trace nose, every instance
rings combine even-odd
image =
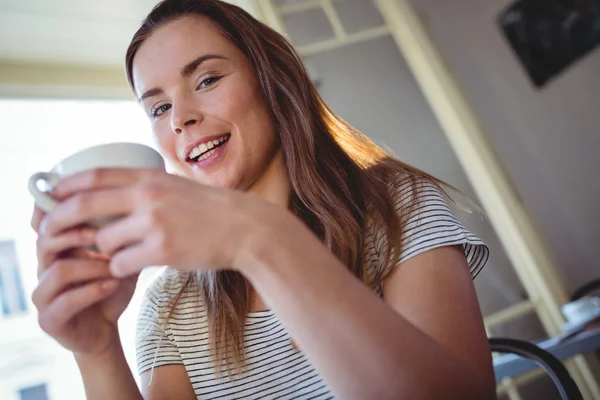
[[[203,120],[203,116],[201,112],[195,107],[190,104],[180,104],[178,105],[172,104],[171,117],[171,121],[172,131],[176,134],[180,134],[184,132],[184,130],[189,129],[197,125]]]

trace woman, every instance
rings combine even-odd
[[[372,399],[493,398],[495,388],[490,354],[471,278],[485,263],[488,249],[453,217],[437,180],[394,159],[328,109],[309,80],[301,62],[284,38],[236,7],[214,0],[165,0],[153,10],[134,37],[127,52],[126,67],[130,85],[150,119],[158,147],[177,175],[138,170],[95,170],[64,179],[52,192],[62,203],[46,217],[36,210],[32,222],[36,230],[43,219],[38,243],[40,283],[33,296],[42,328],[75,354],[89,399],[122,399],[311,398]],[[136,277],[144,266],[169,265],[147,291],[140,314],[137,343],[138,365],[142,383],[140,392],[122,354],[116,322],[131,298]],[[94,217],[121,215],[121,219],[97,231],[80,226]],[[86,257],[71,250],[94,243],[105,256]]]

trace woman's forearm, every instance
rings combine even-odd
[[[143,400],[142,396],[127,362],[121,345],[117,337],[113,345],[101,355],[84,355],[80,354],[75,356],[84,384],[87,400],[110,400],[114,399],[133,400]]]
[[[417,328],[382,301],[361,282],[311,234],[306,234],[296,225],[294,235],[283,234],[279,231],[257,242],[247,261],[246,275],[263,300],[274,310],[290,332],[295,341],[338,397],[346,399],[385,398],[397,398],[403,394],[415,399],[443,398],[449,393],[458,398],[483,398],[473,373],[448,350]]]

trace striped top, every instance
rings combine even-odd
[[[174,270],[167,269],[148,288],[142,301],[136,335],[137,361],[140,374],[152,368],[170,364],[184,364],[198,399],[334,399],[327,385],[312,366],[310,360],[292,346],[289,334],[273,311],[249,312],[245,324],[245,339],[246,361],[244,372],[230,377],[216,377],[210,358],[208,335],[205,311],[193,289],[184,291],[170,317],[166,323],[169,301],[179,292],[185,281],[185,275]],[[464,250],[472,276],[476,275],[488,259],[488,248],[458,221],[450,209],[445,198],[435,186],[429,183],[412,184],[409,180],[402,180],[393,185],[399,215],[416,189],[420,204],[409,216],[403,235],[403,249],[397,260],[401,262],[428,250],[443,246],[461,245]],[[384,268],[385,234],[380,224],[369,223],[366,230],[364,256],[368,277],[385,277],[393,267]],[[375,285],[372,290],[382,297],[382,285]]]

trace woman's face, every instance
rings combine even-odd
[[[180,18],[157,29],[140,47],[133,61],[133,80],[137,97],[151,121],[154,136],[160,150],[178,173],[206,184],[243,190],[248,190],[271,170],[282,166],[275,166],[281,158],[279,145],[270,116],[263,101],[256,76],[248,60],[238,48],[220,34],[215,26],[209,20],[199,16]]]

